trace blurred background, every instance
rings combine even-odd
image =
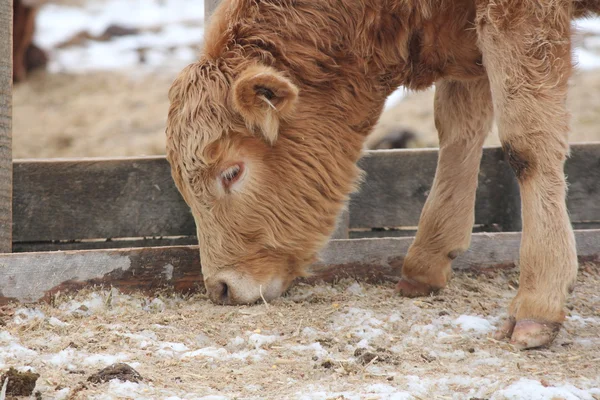
[[[13,153],[16,158],[158,155],[164,154],[165,126],[168,107],[167,91],[176,74],[187,64],[194,61],[203,36],[204,20],[204,2],[200,0],[14,0],[15,14],[15,81],[13,103]],[[572,117],[571,142],[600,141],[600,18],[576,21],[574,56],[578,68],[572,79],[568,104]],[[367,144],[367,148],[437,147],[433,115],[433,89],[416,93],[400,89],[389,98],[385,110]],[[499,145],[495,129],[485,144]]]

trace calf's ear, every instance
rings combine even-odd
[[[248,128],[252,130],[259,129],[268,143],[274,144],[278,135],[280,121],[292,115],[298,96],[298,88],[287,78],[273,68],[265,66],[252,66],[243,71],[237,78],[233,85],[233,105],[244,119]]]

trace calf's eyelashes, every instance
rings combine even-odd
[[[225,190],[230,190],[234,184],[240,180],[245,172],[245,168],[244,163],[238,162],[229,165],[222,169],[219,174],[219,179]]]

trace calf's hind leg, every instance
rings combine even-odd
[[[563,167],[568,151],[568,114],[566,109],[567,83],[571,70],[569,1],[544,2],[517,0],[490,1],[480,0],[477,22],[480,46],[490,81],[501,141],[519,182],[522,205],[523,228],[520,252],[520,284],[517,294],[509,307],[509,318],[497,334],[497,338],[510,337],[517,347],[528,348],[549,344],[557,334],[565,315],[563,311],[568,293],[575,281],[577,272],[577,260],[574,236],[566,208],[566,186]]]
[[[483,143],[490,129],[493,118],[493,108],[488,79],[482,78],[474,81],[461,81],[443,80],[436,83],[434,110],[436,127],[438,131],[440,149],[437,168],[433,184],[421,214],[416,238],[409,250],[402,268],[402,278],[396,289],[400,294],[410,297],[426,295],[445,287],[451,273],[451,261],[469,247],[474,219],[474,205]]]

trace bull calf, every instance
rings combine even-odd
[[[565,318],[564,303],[576,280],[577,264],[574,236],[565,205],[566,187],[563,166],[568,150],[567,82],[571,73],[571,19],[600,10],[600,0],[224,0],[213,15],[200,59],[183,70],[172,85],[167,128],[167,153],[174,180],[195,217],[206,286],[211,300],[225,304],[247,303],[277,297],[312,263],[334,230],[338,216],[359,178],[358,162],[363,143],[377,121],[387,96],[401,85],[417,91],[435,85],[435,122],[439,133],[440,153],[434,182],[421,215],[418,232],[404,262],[397,292],[408,297],[428,295],[445,287],[451,275],[451,261],[469,247],[474,219],[475,193],[483,143],[495,116],[505,152],[520,184],[523,215],[519,291],[510,306],[508,318],[496,335],[526,349],[551,343]]]

